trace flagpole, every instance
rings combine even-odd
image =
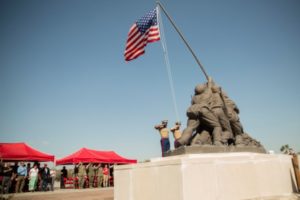
[[[170,16],[164,8],[162,4],[158,1],[156,2],[165,14],[177,32],[179,34],[181,38],[184,42],[187,47],[193,56],[200,68],[204,74],[207,80],[208,80],[208,76],[205,70],[203,65],[201,64],[200,60],[199,60],[190,46],[187,42],[182,34]]]
[[[164,36],[165,36],[164,31],[164,29],[162,21],[159,10],[159,8],[158,6],[156,7],[157,11],[157,18],[160,34],[160,40],[161,42],[164,55],[166,67],[168,75],[169,83],[171,91],[173,103],[175,111],[177,121],[180,121],[178,111],[178,107],[177,107],[175,91],[173,81],[171,69],[171,67],[168,54],[166,40]]]

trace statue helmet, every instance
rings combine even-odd
[[[212,89],[212,92],[217,93],[215,92],[220,92],[220,87],[217,85],[213,85],[211,89]]]
[[[195,88],[195,94],[200,94],[206,89],[206,85],[204,84],[198,84]]]

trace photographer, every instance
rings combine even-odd
[[[168,121],[167,120],[163,120],[161,124],[156,125],[154,128],[159,131],[161,137],[160,144],[161,142],[162,158],[164,155],[164,153],[169,151],[170,149],[169,132],[169,130],[167,128]]]
[[[175,148],[177,144],[177,140],[181,137],[182,134],[180,130],[181,124],[181,122],[177,122],[176,121],[175,126],[170,129],[173,134],[174,140],[174,146]]]

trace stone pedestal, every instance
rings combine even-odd
[[[197,200],[201,199],[206,200],[229,200],[282,198],[280,199],[290,198],[294,199],[294,192],[297,191],[291,157],[286,155],[276,155],[253,153],[239,153],[219,153],[191,154],[152,159],[149,162],[132,165],[116,166],[114,173],[115,177],[114,200]]]
[[[189,154],[193,154],[212,153],[225,153],[242,152],[261,153],[267,153],[265,149],[262,147],[244,146],[245,147],[233,146],[224,146],[204,145],[195,145],[193,146],[182,146],[173,150],[166,152],[164,154],[165,157],[178,155]]]

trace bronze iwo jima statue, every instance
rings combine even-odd
[[[188,118],[187,122],[187,126],[183,131],[182,136],[176,140],[175,148],[179,148],[183,146],[200,146],[205,148],[199,149],[205,152],[222,152],[247,151],[265,153],[265,150],[261,144],[256,140],[252,138],[246,133],[244,131],[238,115],[240,111],[234,101],[230,99],[226,93],[209,77],[207,83],[199,84],[195,87],[195,93],[192,99],[191,106],[188,108],[186,113]]]
[[[208,81],[205,83],[196,85],[193,98],[192,99],[191,104],[187,110],[186,114],[188,118],[187,122],[187,126],[183,131],[181,137],[175,140],[175,150],[164,153],[164,156],[169,156],[188,153],[208,153],[231,152],[246,152],[267,153],[263,146],[259,142],[248,135],[244,130],[239,118],[240,110],[233,100],[231,100],[225,92],[213,81],[211,77],[208,77]]]

